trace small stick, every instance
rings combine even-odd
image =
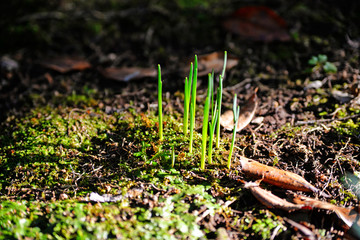
[[[310,124],[314,124],[325,123],[335,121],[343,121],[355,118],[360,117],[360,113],[356,114],[349,116],[337,119],[323,119],[315,120],[301,121],[297,121],[295,124],[295,126]]]

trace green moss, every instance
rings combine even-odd
[[[278,234],[286,229],[283,223],[283,220],[271,212],[267,210],[254,210],[251,215],[244,216],[240,221],[241,223],[240,227],[240,231],[244,233],[244,239],[269,239],[273,233],[273,229],[280,226]]]
[[[356,137],[360,135],[359,123],[357,122],[355,122],[351,119],[350,119],[345,122],[341,122],[333,124],[333,126],[337,133],[343,135],[350,136],[354,136]]]
[[[72,200],[68,201],[47,202],[27,201],[16,202],[4,201],[0,203],[0,236],[7,238],[20,238],[24,236],[41,239],[58,238],[63,239],[67,239],[76,237],[104,239],[108,238],[143,239],[187,239],[197,239],[205,235],[196,222],[198,216],[194,214],[197,209],[207,207],[211,216],[220,209],[213,198],[205,192],[205,187],[201,185],[197,186],[184,186],[179,188],[178,193],[167,197],[161,197],[155,201],[153,195],[146,193],[143,198],[150,198],[154,206],[151,207],[147,206],[130,208],[129,203],[130,199],[125,198],[119,202],[115,203],[105,203],[101,204],[81,203]],[[194,198],[192,203],[187,200]]]
[[[115,121],[115,118],[93,110],[86,110],[67,108],[58,108],[54,109],[47,106],[35,109],[30,113],[20,119],[4,124],[2,128],[0,158],[0,166],[1,172],[0,179],[1,187],[0,191],[4,193],[9,192],[14,194],[22,188],[31,186],[31,188],[40,189],[47,189],[55,186],[67,184],[73,184],[75,180],[74,174],[80,171],[78,166],[80,159],[96,149],[97,147],[94,142],[102,140],[106,138],[106,133]]]

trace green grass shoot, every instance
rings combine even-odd
[[[193,78],[193,63],[191,63],[190,69],[189,78],[185,78],[185,82],[184,97],[184,111],[183,128],[183,132],[186,137],[188,130],[189,112],[189,107],[191,95],[191,89]]]
[[[201,154],[201,158],[200,167],[203,171],[205,168],[205,160],[206,152],[207,134],[209,122],[209,115],[211,102],[212,96],[211,96],[213,85],[213,80],[212,75],[210,72],[208,75],[208,87],[207,94],[204,107],[203,117],[202,136]]]
[[[193,76],[191,96],[190,111],[190,133],[189,148],[189,152],[191,155],[193,148],[193,134],[195,126],[196,100],[197,84],[197,80],[198,64],[197,55],[195,55],[194,63]]]
[[[211,81],[212,85],[211,88],[211,122],[209,122],[209,137],[208,156],[208,163],[211,164],[212,164],[212,158],[213,146],[213,142],[215,131],[216,124],[218,119],[218,109],[217,100],[214,105],[214,72],[212,72],[211,77]],[[219,95],[218,93],[217,97]]]
[[[162,87],[161,72],[161,68],[159,63],[158,65],[158,107],[159,125],[159,140],[162,141],[163,139],[163,123],[162,106]]]
[[[233,107],[234,123],[233,132],[230,149],[229,156],[227,164],[228,169],[230,169],[231,165],[231,160],[234,146],[236,135],[238,120],[239,118],[240,108],[241,107],[237,106],[237,95],[235,94],[234,98]]]
[[[220,117],[221,113],[222,97],[223,85],[223,81],[225,74],[226,67],[227,61],[227,51],[225,51],[224,54],[224,63],[221,75],[220,74],[219,85],[219,91],[216,93],[220,94],[217,96],[217,103],[218,109],[217,118],[219,121],[217,121],[216,128],[216,147],[218,148],[220,143]]]

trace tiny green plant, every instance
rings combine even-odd
[[[195,122],[196,104],[196,100],[197,84],[197,80],[198,64],[197,55],[195,55],[194,63],[193,76],[191,94],[190,113],[190,133],[189,148],[189,152],[191,155],[193,148],[193,134],[195,126]]]
[[[308,62],[308,64],[313,66],[310,71],[313,72],[323,69],[325,73],[329,74],[330,73],[336,73],[337,71],[337,70],[336,66],[332,63],[327,61],[328,60],[327,56],[323,54],[319,54],[318,56],[312,56],[312,57]]]
[[[230,149],[229,156],[227,164],[228,169],[230,169],[231,165],[231,160],[234,146],[236,135],[238,120],[239,118],[240,108],[241,107],[237,106],[237,96],[235,93],[234,98],[233,106],[233,110],[234,120],[233,118],[234,123],[233,132]]]
[[[222,72],[219,78],[219,91],[217,91],[218,95],[217,98],[217,102],[218,110],[217,117],[218,121],[220,119],[221,112],[222,96],[223,85],[223,81],[225,74],[226,67],[227,61],[227,51],[225,51],[224,54],[224,63],[223,67]],[[218,148],[220,144],[220,121],[217,122],[216,127],[216,147]]]
[[[210,107],[212,96],[213,80],[212,75],[210,72],[208,75],[208,87],[207,94],[204,107],[203,117],[202,136],[201,158],[200,167],[203,171],[205,168],[205,160],[206,152],[207,134],[209,121],[209,117]]]
[[[185,80],[184,99],[184,113],[183,126],[183,130],[185,137],[187,134],[188,130],[189,112],[189,107],[191,95],[191,89],[193,78],[193,63],[191,63],[189,77],[188,79],[186,76]]]
[[[159,125],[159,140],[162,141],[163,139],[163,126],[162,105],[162,87],[161,72],[161,68],[159,63],[158,65],[158,107]]]

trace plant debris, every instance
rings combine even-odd
[[[233,13],[230,17],[223,22],[224,28],[231,32],[239,35],[246,39],[269,42],[276,40],[285,41],[289,41],[290,37],[286,29],[287,25],[285,21],[272,10],[270,8],[263,6],[249,6],[240,8]]]
[[[254,92],[252,95],[246,102],[244,105],[241,105],[240,110],[238,122],[237,126],[236,131],[239,132],[247,126],[252,120],[254,116],[257,109],[258,103],[257,95],[256,94],[257,90],[256,88]],[[221,115],[220,119],[220,123],[225,129],[230,131],[233,129],[234,125],[234,120],[233,122],[234,116],[233,111],[229,110],[228,110]]]
[[[78,57],[63,56],[61,57],[57,57],[49,59],[44,60],[40,60],[38,63],[44,67],[62,73],[66,73],[70,71],[81,71],[87,69],[91,67],[91,64],[87,61],[83,59]]]
[[[157,76],[157,72],[155,68],[154,69],[150,68],[129,67],[124,67],[118,68],[114,67],[111,67],[100,70],[101,74],[106,78],[114,80],[119,81],[127,82],[132,80],[139,79],[147,77],[153,77]]]

